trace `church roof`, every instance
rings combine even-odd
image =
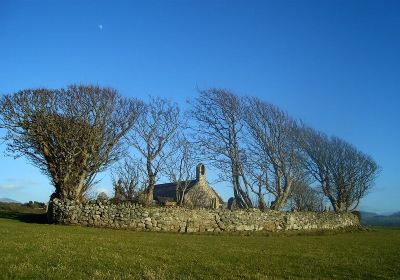
[[[154,198],[156,199],[160,197],[165,198],[171,199],[175,201],[176,197],[176,187],[177,185],[174,181],[173,183],[159,184],[155,185],[154,190]],[[197,182],[197,180],[190,180],[186,190],[186,192],[192,188]],[[184,184],[187,182],[183,182]]]
[[[155,185],[154,189],[154,193],[153,196],[156,200],[165,202],[166,201],[176,201],[176,188],[177,184],[174,182],[170,183],[160,184]],[[188,180],[189,183],[187,187],[185,192],[188,192],[191,188],[195,186],[198,181],[196,180]],[[220,203],[223,204],[224,202],[217,192],[211,187],[210,188],[215,194],[217,196]]]

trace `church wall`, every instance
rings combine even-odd
[[[189,190],[185,195],[184,205],[187,207],[192,208],[219,208],[219,200],[217,196],[212,189],[208,186],[206,182],[201,182],[200,180],[200,182]]]

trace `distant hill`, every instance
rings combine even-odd
[[[0,198],[0,202],[7,203],[21,203],[17,201],[9,198]]]
[[[400,212],[398,212],[388,215],[380,215],[376,213],[369,212],[365,212],[361,211],[360,213],[361,217],[361,222],[363,225],[372,226],[388,226],[399,227],[400,225]]]
[[[400,211],[398,212],[396,212],[390,215],[390,217],[400,217]]]

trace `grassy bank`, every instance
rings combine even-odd
[[[312,279],[398,279],[400,275],[400,229],[378,229],[348,233],[314,235],[284,236],[194,235],[122,231],[103,229],[49,225],[40,223],[44,217],[39,213],[12,213],[3,209],[0,215],[0,279],[167,279]]]

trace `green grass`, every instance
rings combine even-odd
[[[348,233],[301,235],[256,235],[252,236],[230,235],[198,235],[139,232],[41,224],[44,215],[23,213],[0,210],[0,279],[316,279],[400,279],[400,229],[378,229]]]

